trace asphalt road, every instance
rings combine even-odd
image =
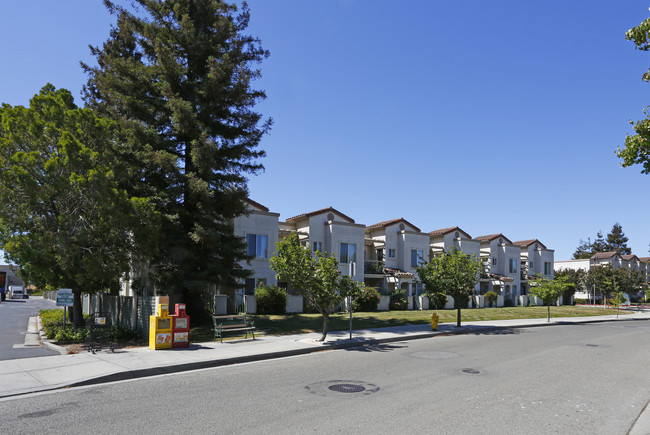
[[[29,317],[37,316],[40,309],[48,309],[56,307],[53,301],[43,299],[42,297],[31,297],[28,299],[7,299],[0,303],[0,360],[57,355],[59,354],[43,346],[23,348],[14,348],[14,345],[23,345],[25,340]]]
[[[60,391],[0,401],[0,433],[262,433],[266,434],[343,433],[548,434],[625,434],[650,398],[650,382],[646,369],[650,356],[650,321],[589,324],[509,330],[477,335],[447,336],[352,349],[324,352],[302,356]]]

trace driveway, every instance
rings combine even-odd
[[[55,303],[38,296],[33,296],[28,299],[7,299],[0,303],[0,360],[58,355],[58,353],[47,348],[41,345],[33,346],[25,346],[25,337],[28,327],[29,317],[36,317],[41,309],[48,309],[55,308]]]

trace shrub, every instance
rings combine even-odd
[[[496,303],[498,299],[498,295],[493,291],[488,291],[484,296],[486,301],[491,309]]]
[[[574,304],[588,304],[591,302],[587,299],[579,298],[574,298]]]
[[[276,314],[284,314],[286,309],[286,301],[287,293],[284,289],[274,286],[266,287],[262,286],[257,288],[255,292],[257,303],[257,314],[267,315]]]
[[[447,295],[443,293],[437,292],[439,293],[432,293],[428,294],[430,305],[436,309],[444,309],[445,306],[447,302]]]
[[[140,340],[142,337],[141,331],[132,329],[119,325],[113,325],[110,331],[111,340],[116,341],[131,341]]]
[[[63,328],[63,310],[59,309],[51,309],[49,310],[42,310],[39,312],[46,337],[60,343],[82,343],[90,339],[90,327],[77,328],[70,322],[66,322],[65,328]],[[140,331],[130,329],[119,325],[115,325],[108,329],[98,328],[93,331],[93,340],[98,339],[106,339],[114,342],[138,340],[142,338]],[[84,314],[84,319],[87,325],[88,316]]]
[[[61,343],[84,342],[88,335],[88,328],[76,328],[68,326],[66,329],[61,328],[57,330],[54,336],[54,341]]]
[[[408,302],[406,298],[406,290],[395,289],[390,295],[390,299],[389,308],[391,310],[406,310],[408,307]]]
[[[364,287],[360,295],[356,297],[353,301],[353,307],[354,311],[376,311],[380,299],[380,295],[376,288],[372,287]]]

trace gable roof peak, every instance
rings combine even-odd
[[[292,223],[297,221],[303,219],[309,218],[314,216],[326,213],[331,213],[336,214],[342,218],[350,223],[356,223],[353,219],[341,212],[330,206],[330,207],[318,210],[297,215],[286,219],[286,222]]]

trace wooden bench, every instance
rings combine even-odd
[[[248,338],[248,332],[251,332],[253,340],[255,339],[254,334],[255,327],[247,315],[227,315],[225,316],[213,316],[214,332],[214,339],[219,338],[221,343],[223,340],[223,334],[227,332],[246,332],[246,338]]]

